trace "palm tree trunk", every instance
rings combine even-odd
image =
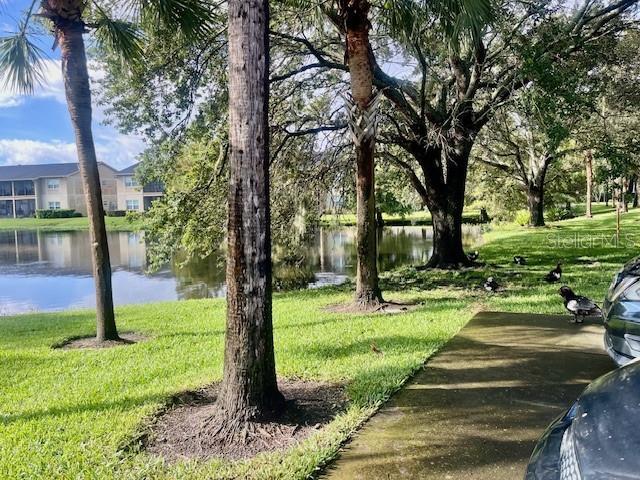
[[[347,55],[351,84],[352,95],[354,103],[351,121],[356,153],[356,176],[357,264],[355,304],[364,308],[376,306],[383,301],[379,286],[377,264],[377,241],[376,237],[374,156],[375,152],[375,122],[376,106],[374,105],[372,52],[368,36],[370,25],[368,18],[370,4],[365,0],[343,1],[342,10],[345,22]]]
[[[92,116],[91,95],[85,48],[83,38],[84,26],[81,22],[63,21],[57,28],[61,50],[62,70],[68,108],[75,134],[80,173],[84,191],[90,230],[91,247],[96,296],[97,330],[97,342],[119,339],[115,321],[112,292],[111,270],[98,166],[92,132]]]
[[[228,241],[226,278],[227,286],[227,317],[223,380],[218,401],[219,406],[225,414],[225,421],[232,425],[240,424],[279,410],[284,406],[284,400],[277,388],[272,325],[272,274],[269,201],[268,122],[269,71],[268,22],[268,0],[230,0],[228,5],[229,71],[229,104],[230,180],[228,202]]]

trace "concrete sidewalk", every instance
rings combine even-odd
[[[345,480],[410,479],[518,480],[523,478],[525,467],[535,442],[546,426],[568,407],[590,381],[614,368],[602,347],[602,326],[593,322],[580,325],[569,324],[567,316],[555,316],[482,312],[474,317],[467,326],[430,361],[423,370],[376,415],[365,426],[345,449],[324,478]]]

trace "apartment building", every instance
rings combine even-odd
[[[0,217],[32,217],[37,209],[74,209],[83,215],[87,213],[79,170],[77,163],[62,163],[58,164],[20,165],[0,166]],[[119,171],[101,161],[98,166],[101,183],[104,209],[108,211],[119,210],[147,210],[153,201],[162,196],[162,184],[155,184],[141,186],[137,185],[134,178],[136,164]]]
[[[159,182],[152,182],[143,186],[139,185],[135,178],[135,170],[139,164],[135,164],[120,171],[116,174],[117,184],[117,210],[136,211],[147,211],[150,207],[152,203],[163,195],[164,189],[163,185]]]

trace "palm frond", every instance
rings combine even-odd
[[[127,21],[114,19],[110,18],[104,10],[98,9],[94,23],[93,23],[96,41],[101,48],[114,53],[121,57],[123,61],[136,62],[142,58],[142,34],[135,24]]]
[[[211,31],[211,21],[213,13],[210,3],[206,0],[125,0],[123,4],[128,12],[135,18],[146,26],[155,29],[162,27],[177,29],[187,36],[205,38]]]
[[[420,35],[435,26],[452,48],[456,48],[462,37],[468,36],[475,37],[479,35],[483,28],[492,21],[494,14],[494,0],[385,0],[383,7],[383,22],[393,34],[408,42],[415,42]]]
[[[443,29],[448,38],[454,39],[458,36],[468,33],[474,36],[479,35],[481,30],[492,20],[494,7],[492,0],[431,0],[430,4],[433,11],[439,18]]]
[[[44,62],[45,54],[38,46],[31,42],[23,28],[19,33],[6,37],[0,38],[0,77],[3,85],[11,90],[19,93],[28,94],[32,93],[36,87],[43,83],[45,79],[44,72]]]

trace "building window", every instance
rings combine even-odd
[[[1,200],[0,203],[0,217],[13,217],[13,201],[9,200]]]
[[[61,205],[59,201],[53,201],[48,202],[48,208],[51,210],[59,210],[61,207]]]
[[[26,200],[15,200],[15,213],[17,217],[33,217],[36,211],[35,200],[31,199]]]
[[[129,211],[135,210],[139,210],[139,200],[135,199],[136,200],[126,200],[126,209]]]
[[[126,176],[125,179],[125,186],[128,187],[135,187],[139,186],[138,182],[136,181],[134,177],[130,176]]]
[[[9,181],[2,181],[4,182],[0,182],[0,196],[11,196],[13,195],[11,182]]]
[[[47,189],[50,190],[59,190],[60,182],[60,180],[58,179],[48,179],[47,182]]]
[[[144,185],[143,190],[146,193],[163,193],[164,191],[164,186],[162,182],[158,181],[154,181]]]
[[[35,190],[33,181],[29,180],[24,181],[14,181],[15,196],[31,196],[35,195]]]

